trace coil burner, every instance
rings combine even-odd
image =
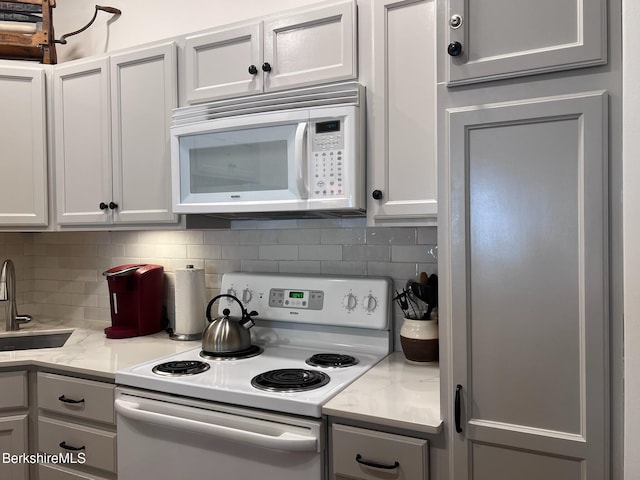
[[[350,355],[329,353],[319,353],[313,355],[305,361],[309,366],[328,368],[342,368],[355,365],[359,362],[358,359]]]
[[[251,385],[258,389],[274,392],[297,392],[310,390],[322,387],[330,381],[330,377],[323,372],[301,369],[279,369],[265,372],[254,377],[251,381]]]
[[[207,363],[199,361],[182,361],[178,360],[159,364],[152,368],[153,373],[166,376],[185,376],[198,374],[207,371],[211,366]]]

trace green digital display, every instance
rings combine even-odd
[[[300,299],[302,299],[304,296],[304,292],[296,291],[290,291],[289,294],[289,298]]]

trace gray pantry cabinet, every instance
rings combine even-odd
[[[8,62],[0,62],[0,103],[3,113],[0,117],[0,193],[0,226],[5,227],[15,226],[30,227],[44,226],[48,225],[47,149],[46,134],[47,136],[45,93],[45,67],[25,66],[20,62]]]
[[[482,8],[474,8],[474,2],[448,0],[439,13],[440,29],[438,54],[445,71],[438,88],[439,148],[439,256],[442,402],[448,439],[449,479],[456,480],[560,479],[567,480],[604,480],[610,476],[610,444],[608,184],[615,123],[620,110],[612,95],[620,91],[620,58],[614,49],[619,41],[615,33],[610,35],[612,58],[606,59],[607,31],[616,21],[607,22],[606,8],[619,3],[596,0],[482,2]],[[608,61],[607,69],[593,66]]]
[[[69,62],[55,67],[53,83],[54,109],[53,119],[54,127],[56,194],[57,202],[57,222],[60,226],[167,223],[178,223],[178,216],[171,212],[169,130],[171,111],[177,104],[177,85],[176,46],[172,41],[107,56]]]
[[[448,23],[448,42],[445,48],[451,60],[447,65],[448,81],[450,85],[457,85],[581,67],[606,63],[607,47],[606,37],[607,0],[546,0],[526,1],[485,0],[481,2],[464,0],[448,0],[446,19]]]
[[[221,27],[210,31],[187,36],[184,43],[184,55],[186,95],[186,104],[191,104],[224,98],[256,94],[264,92],[356,78],[357,74],[357,41],[356,4],[353,0],[310,6],[247,23]]]

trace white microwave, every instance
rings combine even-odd
[[[174,110],[171,132],[173,210],[177,213],[208,214],[238,218],[279,214],[293,214],[304,216],[309,214],[362,215],[365,208],[364,109],[360,102],[363,98],[361,85],[352,83],[341,84],[342,91],[353,89],[352,95],[333,95],[329,87],[313,88],[260,96],[251,100],[239,99],[240,104],[229,101]]]

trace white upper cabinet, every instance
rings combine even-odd
[[[101,204],[108,204],[111,199],[111,186],[112,182],[111,161],[109,95],[108,78],[108,57],[55,66],[54,77],[54,129],[56,194],[57,202],[57,224],[109,224],[111,219],[107,209],[102,209]]]
[[[448,0],[448,14],[447,18],[448,44],[441,54],[449,56],[448,64],[448,85],[456,85],[602,64],[606,62],[606,33],[607,0],[485,0],[478,2],[463,0]]]
[[[177,223],[177,216],[172,213],[169,133],[171,112],[177,105],[177,82],[176,47],[172,42],[127,53],[112,55],[110,63],[112,129],[113,199],[118,205],[114,212],[114,221],[118,223]]]
[[[357,74],[356,1],[350,0],[294,11],[241,26],[221,28],[205,33],[187,37],[185,41],[184,56],[186,91],[186,103],[191,104],[217,99],[254,94],[260,92],[356,78]]]
[[[3,173],[0,177],[0,226],[46,226],[48,222],[47,181],[47,160],[45,88],[45,72],[43,68],[17,67],[4,64],[0,66],[0,103],[3,113],[0,117],[0,167]]]
[[[171,111],[177,104],[176,46],[172,42],[102,58],[56,66],[54,80],[57,222],[61,225],[141,223],[175,223],[178,217],[171,213],[170,166],[168,135]]]
[[[369,225],[393,225],[433,223],[437,214],[436,100],[436,43],[435,0],[387,0],[373,2],[373,82],[369,85],[368,140],[368,157],[369,181],[367,213]]]

